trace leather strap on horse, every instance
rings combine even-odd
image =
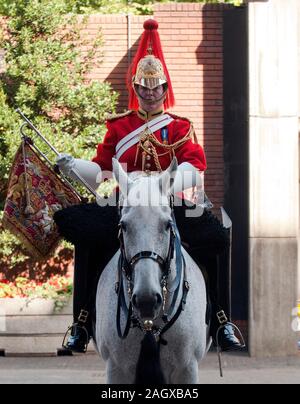
[[[167,314],[164,314],[163,319],[166,322],[168,322],[170,317],[174,310],[178,295],[180,287],[180,283],[182,278],[182,262],[185,265],[184,257],[181,250],[181,240],[179,232],[176,223],[174,214],[172,211],[172,220],[173,218],[172,228],[174,232],[175,238],[174,236],[175,241],[176,259],[176,277],[174,281],[173,287],[169,289],[170,293],[174,292],[173,298],[169,309]],[[185,272],[185,268],[184,266],[184,270]]]
[[[172,216],[174,223],[175,234],[176,264],[176,271],[177,273],[175,281],[175,286],[169,291],[175,291],[173,297],[168,313],[165,318],[167,322],[165,326],[160,330],[159,335],[159,342],[165,345],[167,342],[161,337],[167,330],[171,328],[178,318],[185,307],[187,295],[189,290],[189,284],[186,278],[186,263],[183,255],[181,249],[181,240],[179,232],[176,223],[174,213],[172,210]],[[182,297],[179,305],[176,312],[173,317],[169,321],[168,319],[174,310],[177,298],[179,292],[182,272],[182,262],[183,264],[183,271],[184,275],[182,287]]]
[[[128,309],[126,303],[125,299],[123,281],[122,277],[123,265],[123,257],[121,253],[119,258],[118,265],[118,281],[116,285],[116,291],[118,294],[117,312],[116,321],[118,335],[121,339],[125,339],[128,335],[130,329],[132,312],[132,305],[131,301]],[[122,332],[121,327],[121,309],[122,309],[126,317],[126,325],[124,331],[125,332]]]
[[[159,333],[158,338],[159,336],[159,343],[160,343],[166,346],[167,342],[166,340],[162,338],[162,336],[166,331],[172,327],[172,326],[176,321],[185,307],[187,295],[189,290],[189,284],[184,278],[183,285],[183,292],[181,300],[177,310],[174,316],[167,323]]]

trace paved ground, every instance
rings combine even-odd
[[[38,384],[42,383],[51,384],[101,384],[105,383],[105,371],[103,361],[95,354],[89,354],[70,357],[22,357],[24,358],[4,357],[0,357],[0,384]],[[259,359],[249,358],[247,354],[241,353],[237,353],[223,354],[224,377],[220,379],[218,368],[218,360],[216,354],[210,352],[201,365],[199,383],[206,384],[300,384],[300,356],[295,358]]]

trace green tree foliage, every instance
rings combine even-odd
[[[68,12],[80,13],[89,13],[95,11],[102,13],[121,13],[132,12],[130,13],[145,15],[153,13],[153,5],[156,3],[185,2],[210,3],[224,3],[231,4],[238,6],[242,4],[244,0],[168,0],[161,0],[157,1],[153,0],[65,0],[65,5]],[[5,15],[11,15],[15,6],[20,1],[16,0],[0,0],[0,14]],[[54,4],[56,0],[53,1]]]
[[[156,3],[186,2],[209,3],[223,3],[232,4],[238,6],[242,4],[244,0],[172,0],[160,0],[158,1],[152,0],[88,0],[66,0],[66,3],[69,10],[74,12],[81,13],[96,11],[103,13],[119,13],[130,12],[136,14],[140,14],[145,15],[153,13],[153,5]]]
[[[101,31],[85,56],[80,53],[80,47],[86,43],[80,32],[85,22],[78,23],[78,19],[69,15],[66,17],[66,5],[64,0],[19,0],[15,2],[6,2],[11,6],[9,12],[10,16],[0,38],[0,48],[5,50],[4,66],[0,75],[0,209],[3,204],[6,193],[9,170],[16,150],[20,143],[19,128],[21,121],[15,110],[18,106],[52,144],[61,152],[70,153],[76,157],[90,159],[95,153],[95,149],[105,131],[105,114],[114,112],[117,100],[117,94],[113,92],[109,84],[86,80],[91,67],[101,63],[102,55],[100,51],[102,42]],[[10,240],[8,251],[13,251],[13,244]],[[0,236],[7,237],[7,233],[0,231]],[[0,268],[2,267],[0,251]],[[2,248],[2,255],[6,252]]]

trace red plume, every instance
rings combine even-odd
[[[158,28],[158,24],[154,19],[150,19],[145,21],[143,27],[144,27],[144,31],[140,40],[139,44],[138,49],[131,65],[128,71],[127,78],[127,85],[129,93],[129,108],[134,110],[138,109],[138,101],[134,91],[132,87],[132,78],[136,71],[139,61],[149,53],[147,49],[152,48],[152,54],[161,61],[168,84],[168,88],[165,101],[164,102],[164,108],[167,109],[175,105],[175,100],[170,78],[166,65],[163,54],[161,46],[160,38],[157,30]]]

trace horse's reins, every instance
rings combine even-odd
[[[126,256],[123,236],[124,226],[121,220],[121,208],[119,200],[119,215],[120,219],[119,226],[120,255],[118,263],[118,279],[115,286],[116,293],[118,294],[117,311],[116,321],[118,336],[123,339],[127,337],[131,326],[139,326],[143,331],[145,327],[140,326],[138,319],[133,318],[133,309],[131,300],[132,288],[133,284],[132,279],[135,264],[142,259],[151,259],[158,263],[162,269],[161,285],[163,290],[164,305],[167,291],[173,292],[173,296],[168,312],[163,314],[162,319],[165,325],[153,331],[151,326],[147,331],[152,331],[159,342],[166,343],[161,337],[175,322],[184,309],[186,303],[186,299],[189,289],[189,285],[186,279],[186,264],[182,253],[180,235],[177,227],[173,210],[173,195],[170,198],[170,205],[172,212],[172,219],[169,223],[170,233],[169,251],[165,260],[158,254],[152,251],[142,251],[138,253],[128,261]],[[171,262],[174,256],[174,251],[176,251],[176,276],[172,288],[168,290],[168,279],[171,269]],[[175,307],[181,284],[182,284],[182,297],[175,314],[171,317]],[[123,273],[127,281],[127,292],[130,300],[127,308],[124,290],[124,282]],[[124,333],[121,329],[121,309],[127,318]]]

